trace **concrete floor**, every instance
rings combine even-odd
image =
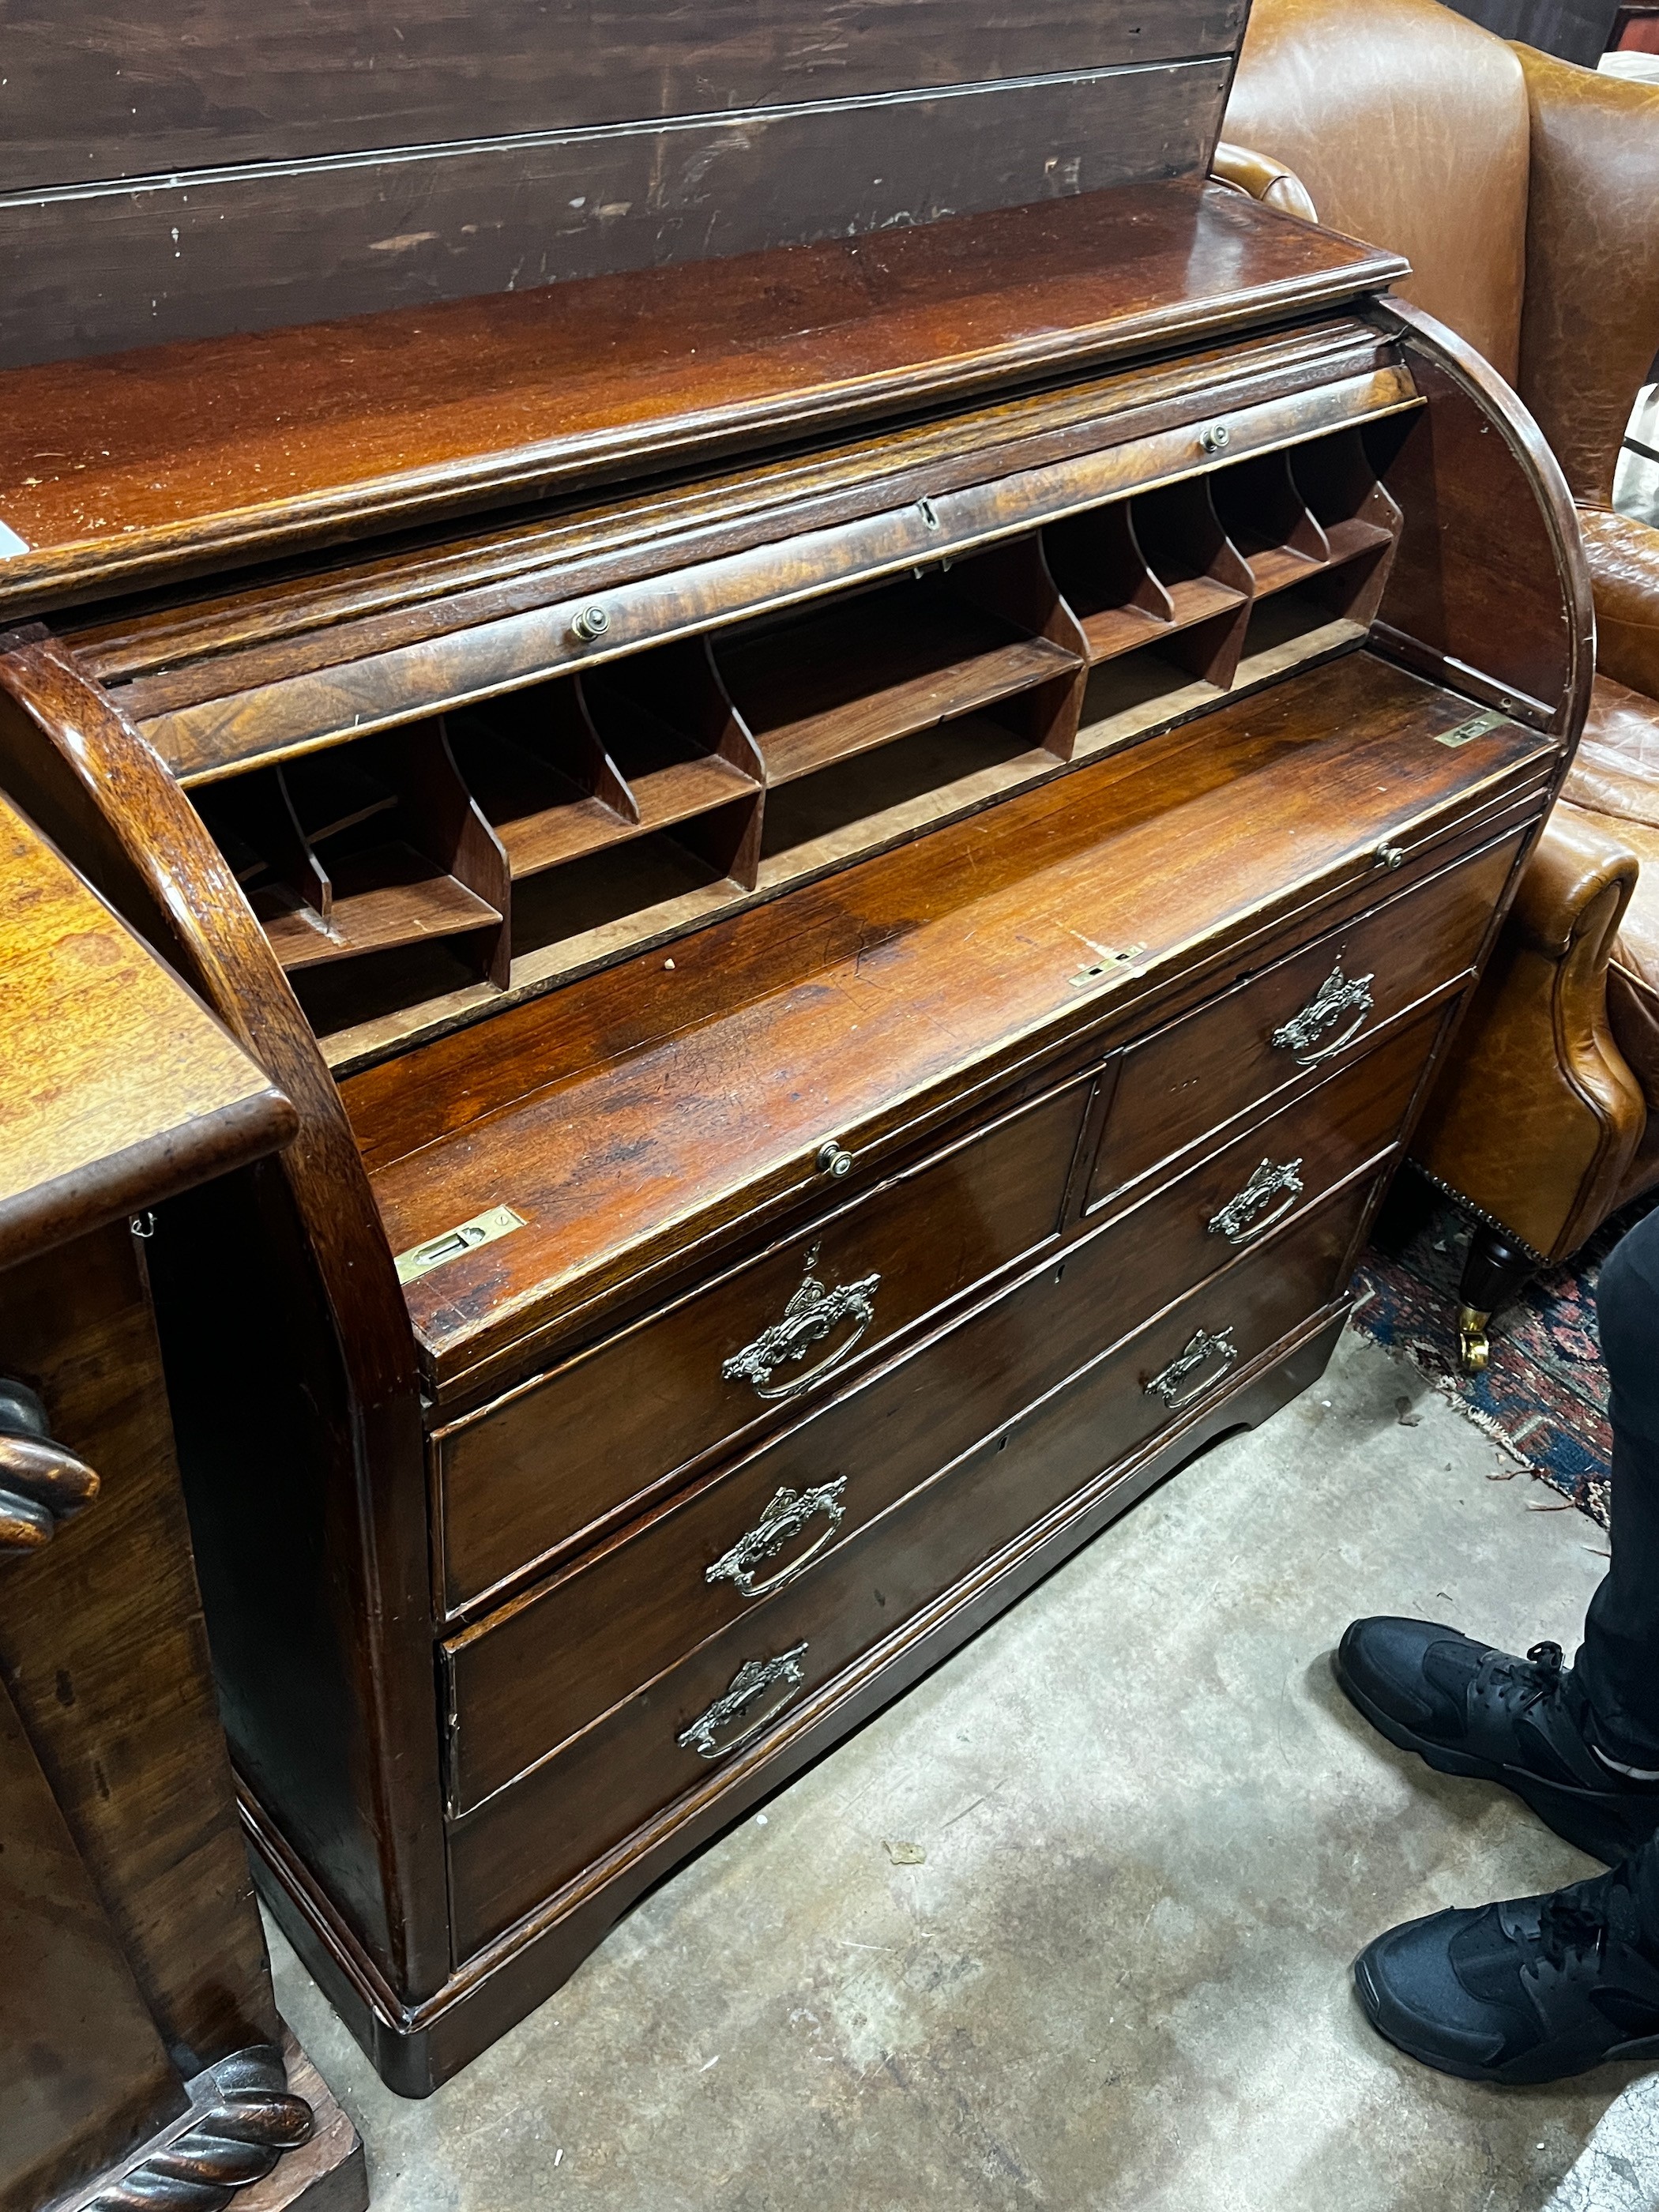
[[[1351,1614],[1383,1609],[1435,1615],[1516,1649],[1546,1634],[1571,1648],[1602,1563],[1600,1532],[1524,1474],[1501,1481],[1496,1450],[1404,1366],[1350,1335],[1322,1385],[1252,1436],[1233,1439],[1167,1484],[927,1681],[650,1897],[549,2004],[428,2102],[406,2104],[386,2093],[278,1938],[278,1995],[287,2016],[365,2136],[379,2212],[498,2212],[568,2204],[587,2212],[966,2212],[1025,2206],[1141,2212],[1650,2212],[1659,2202],[1659,2097],[1626,2068],[1559,2089],[1495,2092],[1431,2075],[1374,2039],[1351,1997],[1348,1962],[1374,1931],[1424,1910],[1549,1887],[1593,1869],[1499,1790],[1439,1778],[1374,1737],[1334,1689],[1326,1655]]]

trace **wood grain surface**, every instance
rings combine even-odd
[[[639,1265],[662,1231],[683,1247],[704,1206],[719,1209],[736,1189],[797,1188],[826,1133],[863,1143],[901,1096],[910,1116],[927,1089],[1099,1012],[1169,949],[1344,866],[1364,874],[1375,846],[1547,751],[1542,741],[1511,726],[1449,750],[1433,741],[1461,717],[1443,695],[1371,658],[1338,661],[1071,779],[1044,787],[778,907],[710,927],[670,974],[658,959],[611,970],[494,1022],[487,1072],[465,1031],[349,1079],[343,1088],[394,1249],[405,1249],[494,1204],[511,1205],[531,1226],[407,1287],[411,1313],[434,1375],[444,1378],[546,1325],[576,1289]],[[788,1070],[763,1136],[749,1111],[745,1075],[763,1040],[768,1064]],[[1102,946],[1139,946],[1133,962],[1075,986]],[[606,1141],[592,1151],[559,1142],[558,1131],[590,1117]],[[858,1021],[856,1046],[823,1015],[832,1002]],[[534,1065],[532,1095],[505,1111]],[[662,1195],[674,1192],[672,1229],[663,1221]]]
[[[297,1124],[289,1104],[204,1008],[3,797],[0,797],[0,944],[8,977],[7,1079],[0,1088],[0,1266],[249,1160],[285,1141]]]
[[[45,1400],[55,1435],[100,1473],[98,1500],[0,1582],[0,1668],[167,2047],[194,2059],[187,2072],[276,2033],[267,1966],[240,1842],[154,1324],[140,1277],[137,1244],[124,1218],[0,1274],[0,1371],[26,1380]]]
[[[1054,0],[1013,10],[1001,0],[820,0],[810,9],[772,0],[663,12],[633,0],[511,0],[481,12],[425,0],[398,9],[312,0],[259,22],[225,0],[172,0],[158,13],[74,0],[58,10],[29,0],[7,24],[7,70],[0,82],[0,229],[11,280],[0,308],[0,361],[12,365],[529,288],[905,226],[1153,179],[1200,176],[1208,165],[1245,11],[1242,0],[1113,0],[1102,10]]]
[[[977,0],[827,0],[807,10],[780,0],[712,0],[693,10],[665,11],[639,0],[507,0],[480,14],[444,0],[410,0],[396,9],[324,0],[260,16],[229,0],[172,0],[155,8],[109,0],[27,0],[8,13],[6,82],[0,89],[0,190],[98,182],[232,163],[294,162],[352,153],[594,127],[627,118],[683,117],[1022,77],[1231,51],[1243,16],[1239,0],[1164,0],[1150,7],[1045,0],[1016,9]]]
[[[31,2212],[82,2183],[187,2107],[188,2099],[88,1874],[70,1829],[4,1686],[0,1686],[0,1933],[6,1963],[0,1978],[0,2096],[5,2116],[0,2132],[0,2212]]]
[[[356,318],[0,374],[0,517],[31,549],[0,564],[6,604],[40,605],[189,563],[503,498],[627,466],[635,471],[731,445],[988,388],[1000,380],[1101,361],[1184,334],[1354,300],[1403,270],[1397,259],[1266,210],[1219,187],[1174,182],[1103,191],[880,234]]]

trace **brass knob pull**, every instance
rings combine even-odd
[[[731,1582],[746,1599],[759,1597],[777,1589],[803,1570],[830,1540],[844,1519],[843,1498],[848,1480],[844,1476],[804,1492],[783,1486],[774,1495],[757,1522],[728,1552],[705,1570],[705,1579],[710,1585],[723,1580]],[[821,1514],[826,1523],[814,1541],[766,1579],[756,1581],[755,1570],[771,1559]]]
[[[85,1509],[99,1493],[99,1478],[90,1468],[50,1436],[45,1406],[33,1392],[17,1382],[0,1379],[0,1553],[35,1552],[52,1540],[58,1524]]]
[[[573,635],[582,643],[592,641],[605,635],[610,628],[610,616],[603,605],[590,604],[580,610],[574,617],[570,626]]]
[[[1394,872],[1402,866],[1405,857],[1404,850],[1397,846],[1384,843],[1377,848],[1373,857],[1373,867],[1379,871]]]
[[[1168,1413],[1181,1410],[1218,1386],[1241,1356],[1231,1340],[1233,1324],[1213,1334],[1200,1328],[1171,1364],[1144,1384],[1144,1395],[1162,1396]],[[1212,1372],[1183,1389],[1188,1377],[1213,1362],[1221,1362]]]
[[[843,1177],[851,1171],[854,1163],[853,1156],[834,1138],[823,1142],[817,1157],[817,1164],[819,1170],[836,1178]]]
[[[1206,426],[1200,434],[1200,443],[1204,452],[1212,455],[1218,454],[1227,449],[1231,442],[1231,432],[1226,423],[1218,422]]]
[[[1309,1068],[1340,1053],[1363,1030],[1374,1003],[1370,986],[1375,981],[1374,973],[1352,979],[1346,976],[1340,959],[1304,1007],[1271,1034],[1271,1048],[1292,1052],[1298,1067]],[[1350,1011],[1355,1017],[1340,1033],[1314,1049],[1321,1033]]]
[[[1223,1235],[1235,1246],[1252,1240],[1289,1212],[1304,1188],[1301,1171],[1302,1159],[1277,1164],[1263,1159],[1246,1183],[1206,1224],[1209,1235]],[[1285,1194],[1279,1204],[1265,1214],[1259,1210],[1281,1192]]]
[[[727,1381],[749,1380],[760,1398],[775,1401],[802,1391],[847,1358],[873,1321],[873,1299],[882,1278],[875,1273],[856,1282],[830,1290],[809,1273],[789,1300],[782,1317],[722,1364],[722,1377]],[[773,1371],[786,1362],[799,1362],[809,1350],[848,1321],[854,1324],[852,1333],[825,1358],[781,1385],[771,1382]],[[817,1247],[806,1257],[809,1269],[816,1259]]]
[[[802,1662],[809,1645],[805,1641],[767,1660],[748,1659],[737,1671],[727,1691],[677,1735],[681,1748],[696,1750],[704,1759],[714,1759],[735,1752],[753,1739],[794,1698],[805,1676]],[[724,1735],[723,1731],[746,1719],[755,1704],[776,1686],[782,1691],[734,1735]]]

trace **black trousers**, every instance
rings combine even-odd
[[[1607,1756],[1645,1771],[1659,1770],[1659,1210],[1629,1231],[1601,1267],[1597,1296],[1598,1324],[1611,1383],[1613,1539],[1611,1564],[1587,1611],[1584,1638],[1570,1677],[1591,1741]],[[1641,1848],[1630,1863],[1631,1884],[1645,1942],[1659,1948],[1659,1838]]]
[[[1632,1228],[1605,1262],[1599,1279],[1597,1308],[1601,1341],[1610,1377],[1613,1440],[1611,1565],[1588,1609],[1583,1642],[1574,1662],[1572,1680],[1588,1710],[1592,1741],[1610,1758],[1641,1769],[1659,1771],[1659,1210]]]

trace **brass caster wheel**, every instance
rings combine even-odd
[[[1471,1307],[1462,1307],[1459,1313],[1460,1364],[1465,1373],[1477,1374],[1486,1370],[1489,1362],[1490,1346],[1486,1331],[1490,1314]]]

